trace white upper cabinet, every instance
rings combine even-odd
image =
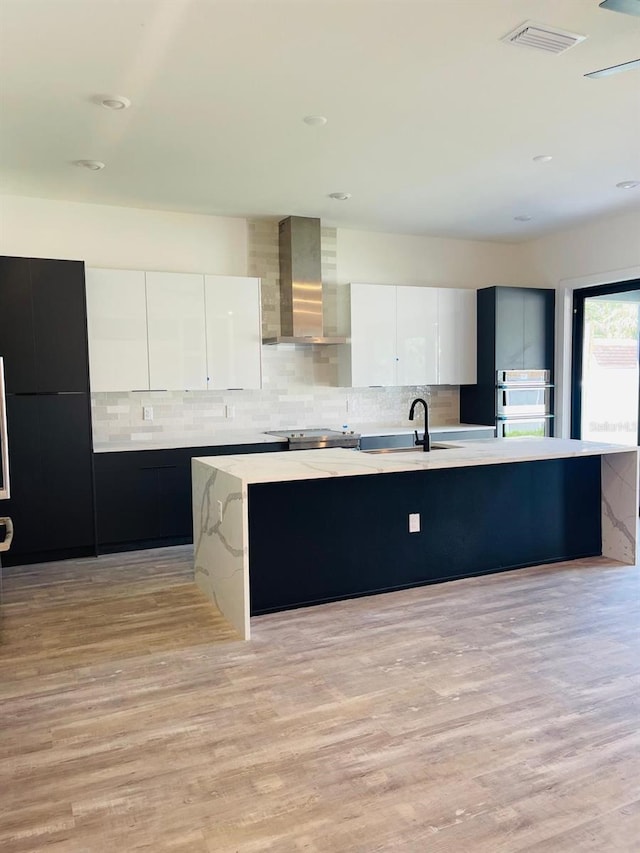
[[[147,324],[145,286],[145,272],[138,271],[87,268],[85,272],[90,366],[90,385],[93,392],[120,390],[145,390],[149,388],[149,375],[147,345]]]
[[[476,364],[477,360],[476,339],[477,334],[476,315],[476,290],[438,288],[438,336],[439,348],[438,371],[438,384],[458,385],[465,384],[475,384],[477,380]]]
[[[149,381],[151,390],[207,390],[207,360],[205,327],[204,276],[199,274],[159,272],[146,272],[149,361]]]
[[[406,286],[398,286],[396,290],[397,306],[396,335],[397,363],[397,380],[395,384],[403,386],[410,385],[436,384],[438,380],[438,288]]]
[[[396,286],[379,285],[351,284],[351,344],[340,348],[339,358],[346,359],[348,363],[341,365],[341,383],[355,387],[370,386],[387,386],[396,384],[396,336],[395,329],[396,307]]]
[[[192,390],[251,388],[261,388],[261,324],[260,279],[256,278],[180,273],[98,269],[86,269],[86,284],[91,387],[93,391]]]
[[[352,284],[350,288],[351,322],[351,340],[349,345],[339,348],[339,384],[353,387],[381,385],[396,386],[440,384],[474,384],[476,380],[476,291],[472,290],[408,286]]]
[[[261,387],[261,327],[260,280],[256,278],[206,275],[205,280],[205,297],[208,379],[208,389],[257,389]]]

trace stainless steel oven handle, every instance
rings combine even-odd
[[[512,384],[499,383],[496,387],[501,390],[521,391],[530,390],[553,389],[556,385],[549,383],[523,383],[519,384],[511,383]]]

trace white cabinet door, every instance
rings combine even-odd
[[[351,284],[351,383],[352,387],[371,386],[392,386],[397,384],[396,369],[396,287],[391,285],[379,285]]]
[[[259,389],[261,385],[261,337],[260,280],[256,278],[206,275],[205,280],[206,330],[207,344],[208,389]]]
[[[207,371],[204,292],[204,276],[199,274],[180,273],[146,272],[150,386],[152,390],[207,390]]]
[[[149,370],[147,344],[147,322],[145,292],[145,272],[138,271],[86,268],[85,273],[87,309],[90,379],[91,391],[96,392],[144,390],[149,389]]]
[[[396,290],[397,304],[397,384],[403,386],[413,385],[436,384],[438,379],[438,288],[407,286],[398,286]]]
[[[477,380],[476,363],[476,290],[438,288],[439,365],[438,370],[438,384],[445,385],[475,384]]]

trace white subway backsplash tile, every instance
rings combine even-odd
[[[297,352],[290,352],[289,375],[298,381],[278,385],[276,377],[271,377],[270,389],[248,392],[150,392],[144,395],[144,403],[154,407],[154,422],[141,421],[141,392],[93,395],[111,398],[108,405],[93,405],[93,434],[95,443],[168,439],[181,439],[186,434],[246,429],[262,431],[295,427],[330,427],[351,422],[360,424],[396,424],[406,419],[411,401],[417,396],[429,396],[432,425],[453,424],[459,422],[459,393],[456,387],[416,387],[357,389],[315,386],[302,391],[300,375],[296,372]],[[235,418],[225,418],[225,405],[234,405]],[[118,407],[118,415],[106,413],[112,407]]]

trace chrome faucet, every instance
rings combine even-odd
[[[429,411],[427,402],[422,398],[416,398],[411,405],[409,415],[409,420],[414,420],[415,409],[417,404],[421,403],[424,407],[425,417],[425,427],[423,439],[419,439],[417,430],[414,431],[416,446],[422,446],[425,452],[430,452],[429,420]]]

